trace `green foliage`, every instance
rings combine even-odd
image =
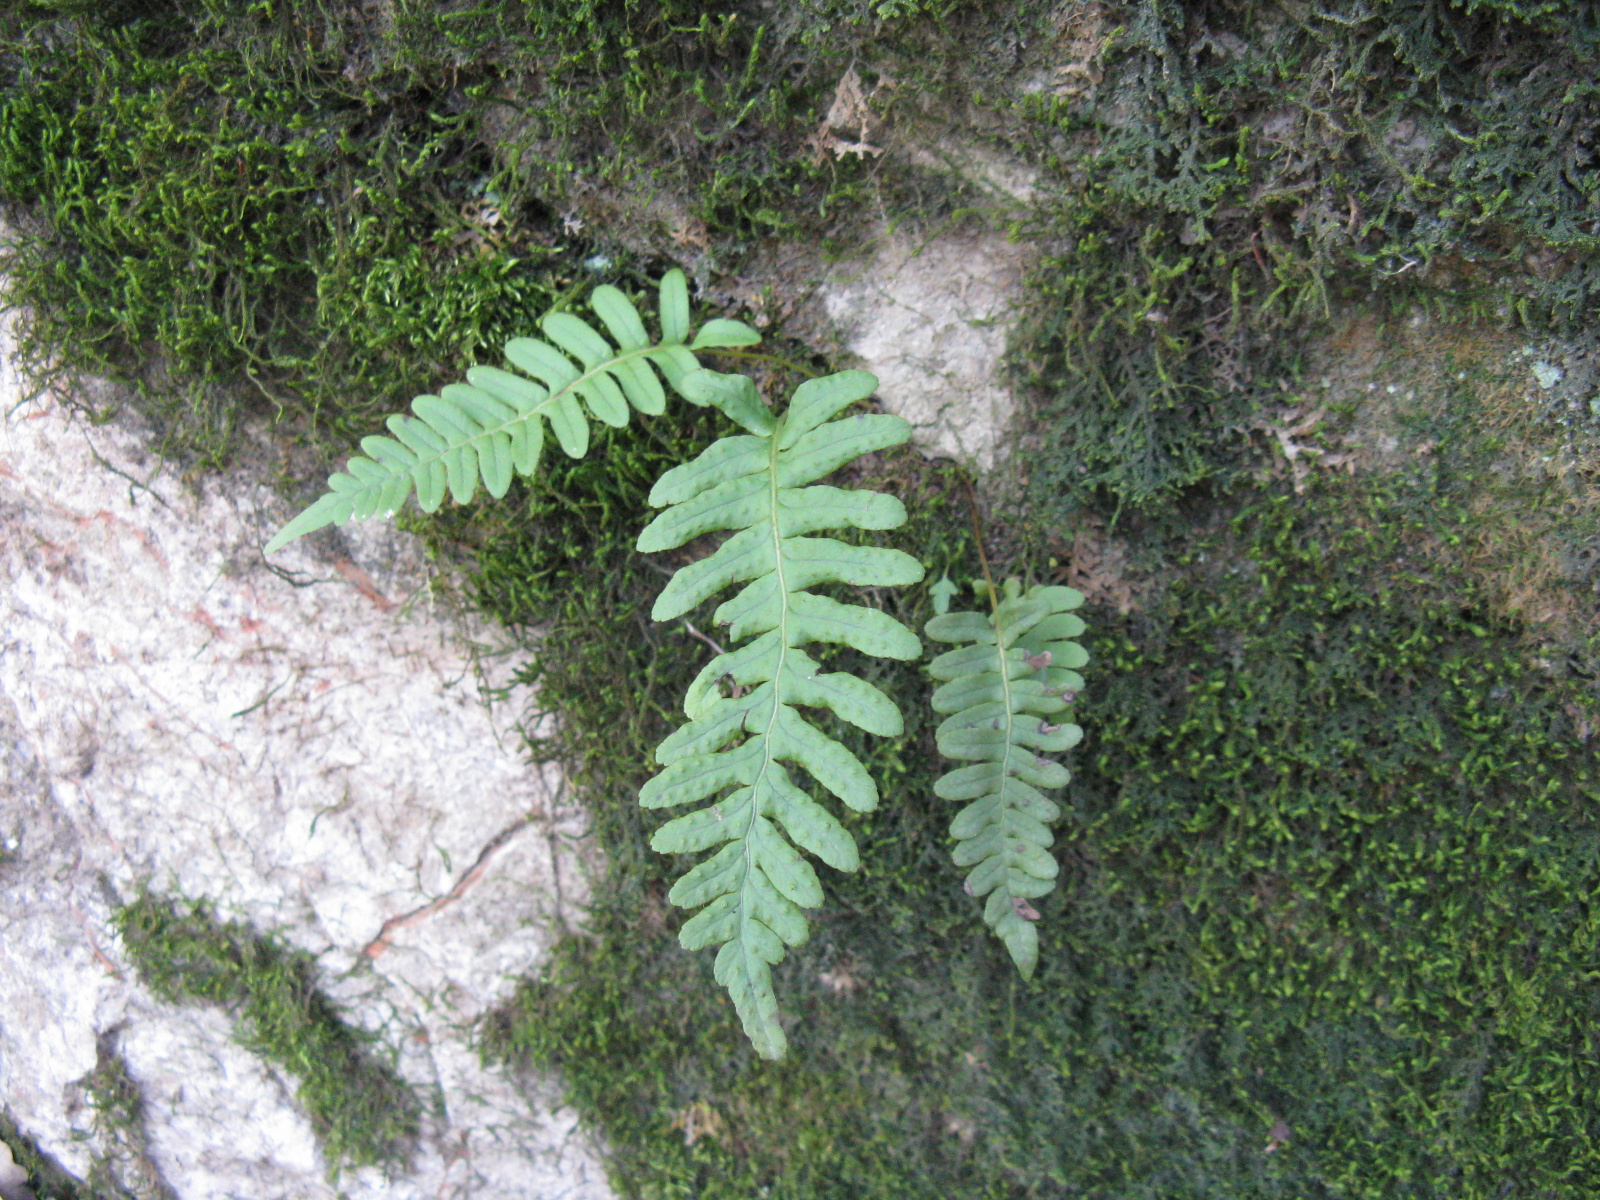
[[[616,428],[628,423],[628,406],[654,416],[664,411],[666,396],[651,367],[659,369],[672,387],[681,392],[684,375],[699,368],[693,350],[754,344],[760,335],[737,321],[710,320],[691,343],[687,283],[679,270],[669,271],[660,281],[661,340],[651,342],[636,308],[617,288],[602,284],[589,299],[616,344],[612,345],[590,325],[569,312],[553,311],[540,324],[554,345],[534,338],[516,336],[505,345],[506,360],[540,382],[493,367],[475,366],[466,372],[468,383],[446,385],[439,395],[421,395],[411,402],[415,417],[393,414],[386,423],[394,437],[369,436],[361,440],[363,452],[327,480],[331,490],[277,533],[264,548],[269,553],[316,529],[378,514],[393,515],[415,487],[422,512],[437,512],[447,490],[458,504],[470,503],[481,481],[491,497],[504,497],[515,474],[531,477],[538,468],[547,420],[564,452],[577,459],[587,452],[590,430],[580,399],[594,417]]]
[[[722,440],[660,476],[649,502],[665,508],[638,537],[638,551],[668,551],[716,530],[738,530],[718,551],[677,571],[654,604],[655,620],[679,618],[734,582],[747,586],[714,614],[733,639],[756,639],[710,660],[688,689],[683,707],[690,721],[655,749],[663,770],[638,795],[645,808],[678,807],[735,791],[658,829],[651,845],[663,853],[691,853],[727,844],[681,879],[668,898],[684,907],[706,906],[679,934],[685,950],[719,945],[715,979],[727,987],[761,1055],[779,1059],[786,1049],[769,968],[807,936],[803,909],[822,903],[821,883],[787,838],[841,871],[858,867],[856,846],[839,822],[791,781],[783,762],[798,764],[855,811],[870,811],[877,803],[877,785],[850,751],[803,720],[795,705],[824,707],[868,732],[891,737],[904,731],[899,710],[871,684],[844,671],[825,674],[803,645],[837,643],[868,655],[906,660],[920,654],[920,643],[903,625],[874,608],[845,604],[807,590],[823,583],[878,588],[919,582],[923,567],[903,552],[805,536],[826,528],[891,529],[905,523],[905,508],[894,496],[808,485],[868,453],[906,442],[911,426],[901,418],[870,414],[832,421],[842,409],[873,394],[878,380],[867,372],[844,372],[800,384],[782,418],[773,418],[751,378],[699,370],[693,351],[752,344],[759,336],[738,321],[712,320],[691,343],[688,298],[683,273],[672,270],[660,283],[662,341],[651,343],[636,308],[614,287],[600,286],[590,300],[617,345],[568,312],[549,313],[541,325],[555,345],[524,337],[507,343],[506,357],[544,386],[495,368],[473,367],[468,380],[412,402],[417,418],[390,417],[391,439],[369,436],[325,494],[268,542],[268,553],[325,524],[397,510],[414,485],[424,513],[438,510],[447,486],[459,505],[471,502],[480,479],[493,499],[505,497],[514,475],[535,476],[547,418],[569,456],[580,459],[588,448],[588,427],[576,398],[612,428],[625,427],[629,405],[654,416],[665,410],[665,393],[651,366],[691,403],[713,406],[751,432]],[[715,690],[726,677],[735,694]]]
[[[9,299],[23,307],[22,348],[34,370],[61,380],[82,369],[129,379],[146,390],[141,402],[177,447],[215,460],[227,454],[241,411],[289,412],[332,423],[332,436],[367,423],[419,368],[505,340],[507,321],[556,299],[558,253],[504,214],[507,237],[465,240],[486,230],[461,215],[491,161],[474,144],[470,117],[429,84],[382,78],[354,87],[343,71],[369,54],[361,19],[317,6],[141,5],[134,20],[103,7],[51,21],[50,6],[0,15],[0,194],[27,231],[6,254]]]
[[[238,6],[181,2],[126,12],[47,5],[0,14],[0,196],[29,231],[6,254],[9,298],[23,308],[22,343],[30,367],[60,381],[83,369],[137,382],[172,447],[217,460],[226,455],[242,411],[309,416],[312,434],[326,421],[330,440],[371,424],[417,376],[498,346],[534,311],[556,302],[592,245],[566,235],[552,205],[497,167],[494,115],[504,113],[501,74],[551,66],[541,25],[521,34],[507,63],[504,44],[479,47],[484,57],[464,64],[454,48],[412,37],[418,17],[403,5],[390,40],[358,9],[309,3]],[[561,45],[582,43],[572,6],[564,4],[537,19],[562,31]],[[637,161],[585,146],[596,166]],[[605,76],[639,60],[618,47]],[[588,72],[584,55],[563,60],[569,77]],[[607,88],[580,91],[601,103],[613,98]],[[590,12],[589,23],[607,25],[612,15]],[[627,30],[606,30],[612,47]],[[651,58],[656,84],[665,63]]]
[[[1597,883],[1594,761],[1577,728],[1600,714],[1589,684],[1530,663],[1519,630],[1483,613],[1472,583],[1431,553],[1475,526],[1441,490],[1454,476],[1442,463],[1436,476],[1269,490],[1190,538],[1169,598],[1132,617],[1097,611],[1096,663],[1078,704],[1092,714],[1067,800],[1057,890],[1039,901],[1041,960],[1031,983],[995,972],[998,950],[949,878],[948,814],[932,803],[934,730],[919,712],[925,691],[915,664],[885,663],[873,681],[908,714],[902,739],[859,739],[884,802],[843,821],[861,847],[863,869],[834,880],[808,940],[773,971],[795,1053],[776,1067],[727,1049],[735,1012],[704,987],[706,970],[674,953],[661,899],[667,874],[644,853],[651,831],[628,812],[639,773],[624,764],[665,731],[666,705],[593,677],[599,663],[618,663],[663,695],[678,695],[697,669],[686,638],[630,632],[655,583],[617,547],[606,566],[577,568],[542,653],[541,701],[568,714],[574,783],[592,798],[596,833],[624,882],[487,1033],[494,1054],[560,1067],[574,1105],[607,1133],[621,1187],[639,1196],[944,1197],[1413,1195],[1419,1197],[1582,1197],[1600,1176],[1582,1100],[1598,1078],[1582,1032],[1595,1009],[1586,897]],[[959,579],[977,570],[956,482],[905,459],[885,459],[866,479],[895,480],[913,513],[899,544]],[[642,482],[614,495],[611,521],[625,530],[642,500]],[[930,614],[929,588],[913,588],[897,616],[920,625]],[[484,562],[527,544],[507,530]],[[583,545],[583,513],[561,523]],[[1291,1134],[1264,1155],[1280,1118]],[[544,555],[506,559],[519,573]]]
[[[732,641],[755,639],[711,658],[688,688],[683,707],[690,719],[654,752],[665,769],[645,785],[638,798],[645,808],[675,807],[711,799],[714,803],[668,822],[652,836],[651,847],[667,854],[723,847],[676,882],[667,899],[684,908],[706,907],[680,929],[679,941],[687,951],[720,944],[714,976],[729,990],[746,1032],[764,1057],[776,1059],[786,1050],[769,968],[808,936],[803,910],[823,903],[822,885],[789,840],[840,871],[859,867],[856,844],[841,824],[791,781],[783,762],[798,764],[855,812],[871,812],[879,794],[871,775],[846,747],[813,728],[795,706],[823,707],[868,733],[893,737],[903,732],[902,714],[878,688],[848,672],[827,672],[800,647],[812,643],[841,644],[867,655],[907,661],[921,654],[920,642],[902,624],[877,609],[835,601],[806,590],[822,583],[882,588],[917,583],[924,568],[906,553],[805,535],[827,528],[894,529],[907,519],[900,500],[880,493],[807,485],[865,454],[906,442],[911,426],[898,416],[864,415],[832,420],[842,409],[873,394],[877,379],[856,370],[802,383],[780,419],[752,408],[751,435],[720,439],[692,461],[667,471],[651,491],[650,504],[667,506],[638,537],[640,551],[670,550],[714,530],[738,530],[711,555],[679,569],[653,605],[656,621],[680,617],[735,582],[747,585],[713,615]],[[755,392],[748,378],[721,376],[723,382]],[[722,678],[732,682],[731,696],[715,690]]]
[[[949,10],[948,3],[826,3],[777,12],[749,3],[485,3],[452,10],[404,0],[380,9],[303,0],[239,5],[206,0],[91,5],[65,0],[10,6],[0,13],[0,199],[28,234],[6,253],[7,294],[24,311],[20,331],[30,368],[64,383],[79,369],[136,381],[170,448],[220,462],[244,413],[310,419],[296,428],[336,444],[409,395],[415,380],[498,348],[526,318],[595,276],[619,283],[662,273],[636,247],[704,246],[715,271],[767,236],[837,237],[839,216],[871,195],[873,170],[856,160],[819,162],[804,148],[862,39]]]
[[[1298,369],[1297,347],[1336,302],[1351,301],[1568,329],[1587,321],[1600,279],[1600,178],[1592,169],[1600,106],[1593,80],[1600,57],[1600,20],[1590,3],[1463,3],[1435,0],[1320,6],[1286,15],[1271,5],[1140,3],[1116,5],[1110,23],[1086,26],[1095,43],[1067,95],[1035,91],[1009,106],[1061,193],[1027,220],[1028,231],[1053,245],[1040,264],[1026,355],[1044,437],[1056,448],[1034,475],[1037,499],[1066,513],[1090,503],[1129,512],[1167,513],[1187,490],[1232,487],[1251,461],[1245,427]]]
[[[295,1096],[307,1115],[333,1170],[373,1165],[388,1166],[403,1162],[418,1131],[421,1103],[392,1067],[372,1056],[372,1037],[346,1024],[315,984],[315,967],[309,955],[289,949],[237,923],[218,921],[202,903],[185,906],[145,893],[116,913],[116,926],[142,981],[159,997],[173,1003],[201,1002],[223,1006],[237,1018],[240,1044],[293,1074],[300,1082]]]
[[[1042,524],[1083,503],[1171,516],[1163,563],[1147,610],[1096,613],[1098,670],[1081,702],[1094,716],[1071,793],[1034,981],[995,971],[998,950],[949,881],[945,815],[932,803],[934,738],[912,666],[828,650],[906,713],[901,737],[838,732],[883,792],[874,812],[839,814],[862,856],[773,975],[801,1054],[759,1070],[706,963],[675,949],[667,863],[648,852],[654,814],[634,801],[703,654],[686,629],[641,621],[661,572],[632,548],[653,480],[730,430],[720,411],[596,431],[597,454],[552,460],[501,499],[408,522],[475,548],[481,602],[511,623],[549,627],[525,676],[562,719],[534,748],[567,764],[610,868],[587,923],[490,1030],[497,1054],[561,1067],[575,1107],[604,1130],[621,1185],[640,1196],[923,1197],[1583,1197],[1595,1192],[1592,931],[1583,899],[1594,889],[1593,687],[1484,608],[1481,590],[1428,550],[1482,533],[1444,494],[1380,481],[1213,501],[1250,463],[1242,428],[1296,367],[1303,333],[1338,301],[1562,324],[1592,308],[1593,6],[1534,0],[1311,5],[1110,5],[1099,32],[1073,23],[1097,6],[1037,6],[1048,20],[922,4],[890,62],[907,109],[940,99],[1011,120],[982,133],[1040,167],[1035,323],[1025,346],[1046,419],[1027,461]],[[400,2],[391,36],[352,36],[357,6],[34,5],[4,14],[2,190],[58,224],[12,260],[42,350],[129,364],[181,344],[185,416],[216,441],[241,404],[208,388],[236,367],[341,449],[423,378],[445,378],[588,280],[577,262],[604,249],[626,290],[649,264],[559,225],[572,195],[665,196],[705,225],[714,272],[767,232],[827,236],[881,164],[812,162],[801,150],[846,62],[871,75],[888,6],[824,3],[783,12],[626,4],[429,6]],[[954,475],[893,453],[870,456],[851,482],[895,491],[912,511],[901,542],[933,569],[972,575]],[[1087,89],[1051,88],[1051,71],[1081,33]],[[913,628],[930,615],[927,590],[873,597]],[[75,18],[25,37],[17,13]],[[481,200],[503,218],[492,230],[462,211]],[[1482,462],[1451,467],[1475,488],[1492,478]],[[1005,565],[1043,578],[1041,560]]]
[[[975,914],[950,878],[941,825],[925,803],[933,782],[925,678],[919,665],[822,646],[813,651],[826,670],[837,660],[884,692],[906,718],[903,735],[883,738],[844,724],[837,734],[881,786],[886,801],[870,815],[845,809],[839,820],[860,844],[861,869],[829,878],[827,904],[813,915],[812,937],[773,969],[782,1022],[795,1048],[782,1063],[760,1063],[727,997],[714,987],[709,957],[683,955],[665,893],[682,867],[648,852],[655,814],[635,802],[652,748],[682,720],[679,700],[704,664],[703,647],[682,625],[639,621],[660,588],[660,570],[630,548],[655,474],[713,436],[703,425],[660,431],[672,440],[646,437],[644,428],[613,432],[609,454],[620,469],[599,476],[597,458],[563,465],[586,480],[540,479],[527,513],[487,513],[480,596],[487,609],[518,624],[539,621],[534,660],[523,677],[564,721],[534,751],[567,763],[568,779],[588,801],[593,835],[606,850],[608,874],[585,916],[585,936],[561,943],[551,967],[485,1030],[496,1056],[560,1066],[570,1100],[613,1136],[610,1160],[624,1194],[715,1196],[842,1194],[898,1195],[896,1181],[923,1177],[953,1186],[952,1195],[980,1194],[974,1173],[933,1168],[943,1136],[931,1111],[941,1082],[912,1085],[882,1073],[895,1043],[873,1012],[862,1024],[840,1026],[840,1000],[817,977],[832,970],[851,988],[852,954],[872,963],[887,952],[926,973],[926,946],[901,939],[931,936],[954,955],[936,954],[939,977],[950,960],[992,979],[1004,957],[986,954]],[[851,486],[891,490],[903,500],[910,518],[893,536],[939,572],[956,568],[970,548],[959,472],[948,463],[932,467],[911,449],[897,447],[862,459],[847,478]],[[923,587],[854,593],[912,626],[928,615]],[[920,900],[945,923],[926,933],[907,925],[897,882],[909,877],[927,888]],[[711,605],[692,622],[708,629]]]
[[[990,616],[970,612],[937,614],[924,627],[928,638],[967,644],[937,656],[928,669],[942,684],[930,699],[935,712],[949,714],[936,732],[941,755],[974,764],[944,774],[933,789],[941,799],[969,802],[951,822],[956,866],[973,867],[964,887],[972,897],[988,896],[983,919],[1006,946],[1022,977],[1031,979],[1038,958],[1037,912],[1029,902],[1052,891],[1059,868],[1048,851],[1053,838],[1046,824],[1060,817],[1060,808],[1039,790],[1063,787],[1071,772],[1043,754],[1067,750],[1081,741],[1082,728],[1070,723],[1054,724],[1048,719],[1065,711],[1084,685],[1076,669],[1089,660],[1075,640],[1087,626],[1070,611],[1083,605],[1083,594],[1069,588],[1036,585],[1023,594],[1018,580],[1011,578]]]

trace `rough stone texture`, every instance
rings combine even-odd
[[[887,409],[906,418],[916,427],[915,442],[928,452],[953,457],[987,472],[995,466],[1015,410],[1014,396],[1002,383],[1001,362],[1015,316],[1029,250],[997,235],[935,237],[923,241],[898,232],[882,236],[870,261],[834,270],[817,294],[846,347],[880,378],[879,396]]]
[[[15,1163],[10,1148],[0,1142],[0,1200],[34,1200],[33,1192],[28,1187],[27,1173]]]
[[[289,510],[244,474],[209,479],[192,495],[150,456],[136,428],[75,424],[46,397],[20,404],[16,378],[0,377],[0,855],[0,1100],[26,1135],[78,1176],[115,1154],[82,1096],[104,1038],[111,1038],[146,1104],[146,1165],[177,1198],[489,1197],[598,1199],[610,1195],[591,1142],[559,1106],[532,1107],[512,1081],[479,1065],[464,1028],[535,964],[584,891],[572,842],[582,831],[579,811],[561,804],[559,777],[523,765],[514,739],[485,706],[467,643],[492,639],[430,604],[429,569],[407,537],[381,525],[290,548],[269,571],[257,549]],[[215,901],[220,915],[272,931],[317,956],[324,988],[355,1024],[378,1031],[427,1105],[438,1101],[409,1174],[387,1182],[373,1169],[347,1174],[333,1187],[305,1116],[294,1103],[295,1079],[238,1046],[223,1010],[163,1004],[138,983],[108,917],[139,888]],[[2,335],[0,357],[10,372],[10,335]]]

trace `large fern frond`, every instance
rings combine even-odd
[[[592,292],[589,304],[610,335],[610,341],[587,322],[568,312],[550,312],[539,323],[548,340],[516,337],[505,345],[505,360],[525,375],[483,365],[467,370],[466,380],[412,400],[413,416],[394,414],[385,422],[393,437],[369,436],[360,441],[362,451],[328,479],[329,491],[280,530],[264,548],[269,553],[322,526],[396,512],[414,489],[423,512],[435,512],[448,490],[458,504],[470,502],[480,482],[494,498],[505,495],[514,473],[532,476],[543,449],[546,421],[566,454],[582,458],[589,444],[589,415],[615,428],[627,424],[629,406],[651,416],[664,411],[666,395],[652,365],[681,396],[683,376],[698,369],[695,350],[752,345],[760,340],[757,333],[740,322],[714,318],[691,340],[687,286],[682,271],[672,270],[661,279],[659,300],[660,340],[652,343],[636,307],[619,289],[603,284]]]
[[[1036,586],[1024,593],[1012,578],[993,613],[961,612],[935,616],[924,627],[929,639],[967,644],[936,657],[929,669],[944,684],[931,697],[935,711],[950,714],[937,729],[937,747],[945,757],[974,763],[943,775],[934,788],[943,799],[970,801],[951,822],[955,864],[973,868],[965,883],[970,894],[987,897],[983,919],[1001,939],[1022,975],[1030,978],[1037,962],[1036,912],[1028,902],[1051,891],[1059,868],[1049,851],[1053,838],[1046,824],[1059,817],[1059,807],[1040,790],[1063,787],[1071,778],[1067,768],[1040,755],[1076,746],[1083,733],[1076,724],[1050,722],[1084,686],[1079,669],[1089,657],[1074,639],[1084,632],[1084,622],[1070,611],[1083,604],[1083,594],[1066,587]]]
[[[867,372],[849,371],[801,384],[784,415],[774,421],[747,378],[699,372],[685,388],[719,405],[752,432],[719,440],[693,461],[666,472],[652,491],[650,503],[667,506],[637,539],[640,551],[670,550],[714,530],[737,530],[713,554],[678,570],[654,604],[654,619],[672,620],[734,583],[746,585],[715,611],[731,642],[753,639],[712,658],[689,687],[683,707],[690,721],[667,738],[655,754],[664,769],[641,789],[640,803],[649,809],[712,802],[665,824],[651,841],[658,852],[687,853],[723,847],[677,881],[668,898],[682,908],[703,908],[681,928],[680,943],[690,951],[718,944],[715,978],[728,989],[748,1035],[762,1056],[778,1059],[786,1049],[769,969],[808,935],[803,910],[823,902],[818,877],[796,846],[841,871],[858,866],[857,846],[840,822],[791,778],[789,764],[801,768],[853,810],[871,811],[879,799],[873,779],[850,751],[803,718],[798,707],[823,708],[870,733],[892,737],[903,730],[901,713],[873,684],[844,672],[826,672],[800,647],[815,642],[847,645],[865,654],[908,661],[921,654],[917,636],[882,611],[840,602],[805,590],[820,582],[889,587],[917,582],[924,568],[904,552],[806,536],[827,528],[892,529],[907,519],[900,500],[882,493],[808,485],[858,456],[907,441],[911,427],[898,416],[861,415],[831,420],[850,403],[873,394],[878,380]]]

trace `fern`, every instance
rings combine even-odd
[[[822,708],[870,733],[890,737],[903,731],[902,716],[892,701],[869,682],[844,672],[826,672],[800,647],[817,642],[847,645],[865,654],[909,661],[921,654],[917,636],[882,611],[836,601],[805,590],[821,582],[888,587],[920,581],[923,566],[903,552],[806,535],[828,528],[892,529],[907,519],[903,504],[891,495],[808,485],[860,455],[905,442],[911,427],[897,416],[863,415],[831,420],[848,405],[873,394],[878,380],[864,371],[849,371],[801,384],[783,417],[773,420],[748,378],[699,372],[685,380],[685,392],[717,401],[751,433],[723,439],[657,481],[649,500],[666,507],[637,539],[640,551],[670,550],[712,531],[737,530],[714,553],[678,570],[654,604],[655,620],[678,618],[733,583],[746,585],[714,613],[730,640],[753,639],[710,660],[689,687],[683,706],[690,721],[667,738],[655,754],[664,769],[642,788],[639,802],[649,809],[713,802],[667,822],[652,838],[653,849],[672,854],[722,848],[677,880],[668,898],[682,908],[703,908],[681,928],[680,943],[688,951],[718,945],[714,976],[729,992],[747,1033],[761,1056],[780,1058],[786,1049],[769,969],[808,935],[804,910],[823,899],[817,875],[796,846],[842,872],[859,865],[855,842],[839,821],[792,780],[786,763],[797,765],[856,812],[872,811],[879,798],[873,779],[851,752],[803,719],[797,707]]]
[[[568,456],[581,458],[588,449],[590,429],[584,410],[607,425],[621,427],[627,424],[629,404],[643,414],[663,413],[666,395],[652,365],[681,396],[683,377],[699,368],[695,350],[752,345],[760,340],[756,332],[738,321],[711,319],[691,342],[687,286],[681,270],[664,275],[659,286],[660,342],[651,342],[636,307],[616,288],[604,284],[593,291],[589,304],[611,335],[610,341],[576,315],[555,310],[539,323],[549,342],[521,336],[505,344],[505,360],[532,378],[484,365],[467,370],[467,382],[448,385],[437,394],[415,397],[411,416],[396,413],[386,420],[393,437],[369,436],[360,441],[362,451],[328,479],[329,491],[280,530],[264,548],[269,553],[322,526],[396,512],[414,489],[424,512],[438,509],[447,489],[458,504],[470,502],[480,483],[496,499],[507,492],[514,472],[529,477],[535,472],[543,448],[545,421]]]
[[[948,772],[934,786],[943,799],[970,801],[951,822],[955,864],[972,868],[965,883],[970,895],[985,897],[984,920],[1005,945],[1022,976],[1031,977],[1037,962],[1036,912],[1029,901],[1051,891],[1059,868],[1048,850],[1053,838],[1046,824],[1060,816],[1059,806],[1039,790],[1063,787],[1071,778],[1067,768],[1039,753],[1063,751],[1077,744],[1083,733],[1075,723],[1051,724],[1048,718],[1064,711],[1084,683],[1076,669],[1087,663],[1087,652],[1074,640],[1086,627],[1071,611],[1084,603],[1081,593],[1066,587],[1035,586],[1023,594],[1017,579],[1006,580],[1003,598],[989,615],[966,611],[935,616],[924,627],[929,639],[966,644],[937,656],[929,670],[942,684],[931,697],[934,711],[950,714],[937,729],[937,747],[945,757],[974,763]]]
[[[880,798],[872,777],[850,751],[801,715],[800,708],[824,709],[870,733],[889,737],[903,732],[902,715],[890,699],[870,683],[844,671],[826,672],[802,647],[828,642],[880,657],[914,661],[922,649],[913,632],[881,611],[815,594],[814,585],[894,586],[919,582],[923,566],[899,550],[859,546],[812,534],[837,527],[885,531],[905,523],[905,508],[894,496],[816,485],[816,481],[865,453],[906,442],[912,427],[898,416],[837,414],[875,392],[877,379],[864,371],[847,371],[800,385],[783,416],[775,418],[749,377],[700,370],[696,350],[751,345],[760,337],[738,321],[711,320],[691,342],[686,282],[673,270],[660,281],[660,341],[651,342],[636,308],[615,287],[597,287],[589,302],[611,338],[569,313],[551,312],[540,322],[547,341],[517,337],[504,348],[507,362],[527,375],[476,365],[461,382],[413,400],[412,414],[388,417],[389,436],[368,436],[323,496],[272,537],[269,552],[321,526],[398,510],[414,489],[423,511],[436,511],[448,491],[458,503],[470,502],[480,484],[493,496],[504,496],[514,473],[535,473],[549,425],[566,454],[581,457],[589,446],[589,416],[622,427],[630,410],[660,414],[668,386],[694,405],[714,405],[749,432],[721,439],[656,482],[649,502],[663,509],[637,538],[640,552],[671,550],[712,532],[732,532],[715,552],[678,570],[654,603],[655,620],[679,617],[733,584],[745,585],[714,613],[735,649],[718,652],[690,685],[683,703],[688,721],[656,749],[661,771],[640,790],[645,808],[698,806],[660,827],[650,843],[659,852],[688,854],[719,848],[679,879],[668,894],[674,905],[701,910],[683,925],[679,942],[689,951],[718,946],[715,968],[759,1054],[778,1059],[785,1051],[770,969],[809,933],[803,910],[822,903],[820,880],[801,850],[844,872],[859,866],[857,847],[844,825],[790,776],[797,767],[853,810],[871,812]]]

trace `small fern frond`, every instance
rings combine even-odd
[[[951,771],[937,781],[934,792],[945,800],[970,801],[951,822],[955,864],[971,868],[965,887],[974,897],[986,896],[984,920],[1005,945],[1022,976],[1031,977],[1037,961],[1036,910],[1027,902],[1051,891],[1059,868],[1049,852],[1053,837],[1046,824],[1060,817],[1059,807],[1040,790],[1063,787],[1071,778],[1067,768],[1040,754],[1067,750],[1081,741],[1082,729],[1071,723],[1052,724],[1050,718],[1066,710],[1084,683],[1077,671],[1089,658],[1077,639],[1086,627],[1073,612],[1085,599],[1076,589],[1037,585],[1023,594],[1017,579],[1007,579],[1002,598],[991,615],[962,611],[933,617],[924,628],[930,639],[966,644],[935,657],[929,672],[944,684],[931,697],[935,712],[950,714],[937,729],[937,747],[945,757],[974,763]]]
[[[850,751],[803,718],[798,707],[824,709],[870,733],[892,737],[904,729],[900,710],[873,684],[845,672],[826,672],[801,647],[809,643],[841,644],[878,657],[912,661],[921,647],[912,631],[879,610],[839,602],[805,590],[821,582],[891,587],[920,581],[922,565],[903,552],[805,535],[829,528],[892,529],[906,521],[904,505],[889,494],[809,485],[862,454],[906,442],[911,426],[894,415],[859,415],[832,421],[847,405],[872,395],[878,380],[864,371],[848,371],[801,384],[782,418],[774,419],[747,378],[702,372],[684,379],[684,390],[717,405],[752,432],[719,440],[691,462],[668,471],[654,487],[649,502],[664,508],[638,538],[639,551],[671,550],[711,531],[737,530],[712,554],[678,570],[653,605],[656,621],[679,617],[732,584],[746,585],[713,616],[731,642],[753,639],[713,657],[691,684],[683,704],[689,722],[670,735],[655,754],[663,769],[640,792],[642,806],[660,808],[712,802],[661,826],[650,843],[660,853],[689,853],[722,847],[676,882],[668,898],[682,908],[703,908],[681,928],[680,943],[687,951],[718,945],[714,976],[728,991],[758,1054],[779,1059],[786,1049],[769,969],[808,935],[803,909],[822,903],[821,883],[797,846],[842,872],[859,865],[855,841],[836,818],[791,779],[790,766],[801,768],[853,810],[868,812],[879,802],[874,780]]]
[[[423,512],[437,511],[447,490],[458,504],[470,502],[480,483],[496,499],[507,492],[514,473],[532,476],[543,450],[546,421],[563,451],[573,458],[584,456],[590,440],[588,415],[616,428],[626,425],[630,406],[650,416],[664,412],[666,396],[656,371],[681,395],[684,376],[699,369],[694,350],[755,345],[760,335],[739,321],[709,320],[691,342],[687,284],[681,271],[671,270],[660,280],[661,341],[652,343],[637,309],[619,289],[603,284],[592,292],[589,304],[610,335],[610,341],[587,322],[568,312],[550,312],[539,323],[548,340],[516,337],[505,345],[505,360],[524,374],[478,365],[466,371],[466,380],[412,400],[412,416],[393,414],[386,423],[392,435],[362,438],[361,451],[328,480],[329,491],[280,530],[264,548],[269,553],[322,526],[396,512],[414,489]]]

